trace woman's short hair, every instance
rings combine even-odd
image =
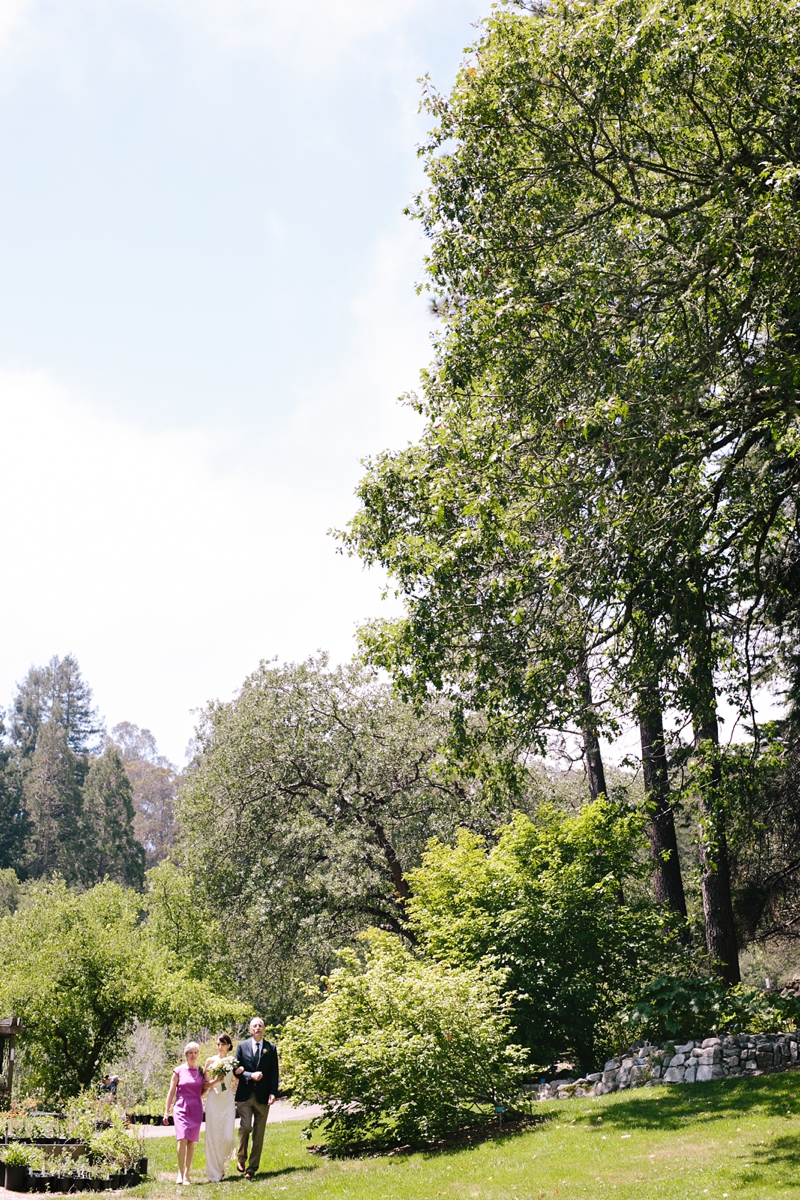
[[[218,1042],[223,1042],[232,1048],[232,1040],[230,1036],[226,1033],[220,1033],[215,1040]]]
[[[200,1048],[199,1044],[195,1041],[189,1041],[184,1048],[184,1057],[191,1051],[198,1051],[199,1053]]]

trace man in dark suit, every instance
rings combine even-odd
[[[278,1060],[276,1046],[264,1039],[264,1021],[257,1017],[250,1022],[251,1037],[238,1044],[235,1057],[240,1067],[234,1068],[239,1080],[236,1095],[236,1110],[240,1120],[237,1156],[237,1169],[252,1180],[259,1166],[265,1129],[270,1107],[275,1101],[278,1090]],[[247,1154],[251,1133],[250,1155],[248,1163]]]

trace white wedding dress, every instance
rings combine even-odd
[[[235,1093],[231,1083],[231,1076],[226,1076],[224,1091],[221,1082],[216,1083],[205,1099],[205,1154],[207,1179],[213,1182],[219,1182],[223,1177],[226,1165],[233,1156],[236,1141],[235,1132]]]

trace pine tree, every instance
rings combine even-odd
[[[108,748],[101,756],[92,759],[82,791],[82,818],[85,846],[83,868],[86,883],[97,883],[107,878],[124,885],[141,888],[144,881],[145,851],[134,834],[134,812],[132,787],[121,758],[116,749]]]
[[[23,861],[25,872],[36,879],[58,871],[68,881],[82,881],[82,797],[78,774],[78,759],[69,745],[66,731],[51,719],[38,728],[36,748],[22,762],[23,795],[26,809],[30,816],[32,831],[26,846]]]

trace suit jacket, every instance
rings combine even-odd
[[[235,1055],[236,1060],[245,1070],[238,1077],[239,1081],[236,1093],[236,1102],[248,1101],[253,1098],[260,1103],[267,1103],[270,1095],[278,1095],[279,1074],[277,1049],[274,1043],[263,1040],[260,1061],[257,1057],[255,1040],[251,1037],[239,1043]],[[259,1082],[252,1080],[252,1073],[259,1070],[263,1073]]]

